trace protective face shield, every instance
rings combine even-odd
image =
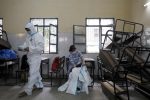
[[[29,35],[35,34],[36,32],[34,25],[32,23],[28,23],[25,27],[25,29]]]

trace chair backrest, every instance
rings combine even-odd
[[[53,61],[51,70],[55,72],[58,71],[62,70],[64,68],[65,60],[65,56],[61,56],[63,57],[55,57]]]
[[[53,71],[57,71],[57,70],[59,66],[60,61],[60,57],[55,57],[53,61],[51,70]]]
[[[133,47],[128,47],[130,48],[126,48],[125,51],[130,58],[131,60],[131,64],[133,61],[133,59],[136,63],[141,64],[143,65],[145,61],[144,62],[144,58],[143,60],[142,58],[138,53],[138,52],[137,48]]]
[[[7,33],[6,31],[2,30],[0,30],[2,33],[1,37],[2,36],[4,37],[0,38],[0,49],[11,49],[11,46],[8,40]]]
[[[59,65],[58,70],[60,70],[64,68],[65,62],[65,56],[62,56],[59,60]]]
[[[112,72],[115,71],[116,73],[117,70],[115,69],[118,69],[119,65],[118,67],[119,63],[115,58],[114,58],[110,52],[103,50],[101,51],[99,56],[102,62],[106,69],[107,69]]]
[[[21,69],[24,70],[29,70],[29,65],[27,61],[27,55],[23,55],[21,61]]]

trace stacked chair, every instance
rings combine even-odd
[[[114,26],[114,30],[108,30],[105,37],[103,45],[103,47],[100,51],[99,56],[97,57],[99,68],[101,72],[100,76],[102,80],[101,83],[103,92],[112,100],[112,99],[117,100],[128,100],[130,99],[129,94],[128,84],[129,82],[134,84],[137,90],[142,91],[144,91],[143,93],[147,94],[148,92],[150,93],[148,90],[144,89],[146,87],[150,87],[148,84],[150,80],[149,75],[150,77],[150,69],[149,71],[150,65],[149,57],[150,55],[150,48],[148,48],[142,45],[142,38],[144,26],[142,24],[134,22],[124,20],[120,19],[116,19],[116,22]],[[109,36],[109,32],[113,32],[113,36]],[[109,45],[107,41],[111,41]],[[147,93],[145,93],[146,90]]]
[[[4,85],[8,85],[7,81],[11,73],[12,75],[13,73],[13,66],[16,66],[16,64],[19,69],[19,58],[17,54],[16,53],[16,58],[7,58],[9,59],[4,58],[0,58],[0,74],[3,79],[4,77],[5,83]],[[0,50],[5,50],[6,49],[11,50],[11,46],[8,40],[7,33],[5,30],[0,30],[2,34],[0,34]]]
[[[54,71],[51,70],[49,73],[50,73],[50,85],[53,86],[53,81],[54,77],[56,77],[54,78],[59,80],[59,86],[61,83],[60,81],[62,81],[60,80],[64,78],[64,73],[65,59],[66,59],[65,56],[63,56],[59,58],[59,63],[57,69]],[[62,76],[62,77],[61,78],[61,76]]]

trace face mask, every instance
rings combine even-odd
[[[30,36],[32,32],[31,31],[27,31],[27,32]]]
[[[76,50],[71,53],[73,54],[77,53],[76,52]]]

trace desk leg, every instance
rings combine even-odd
[[[42,70],[42,63],[41,61],[40,70],[41,76],[43,79],[43,76],[42,73],[43,75]]]
[[[6,65],[4,72],[4,80],[5,84],[4,82],[5,86],[7,84],[8,72],[8,66],[6,61],[5,63],[5,67]]]
[[[48,78],[49,80],[49,58],[48,60],[48,64],[46,65],[48,65],[47,70],[48,68],[47,72]]]
[[[93,86],[95,81],[94,72],[95,66],[95,62],[93,62],[92,66],[93,64],[92,69],[93,73],[92,71],[93,75]]]

